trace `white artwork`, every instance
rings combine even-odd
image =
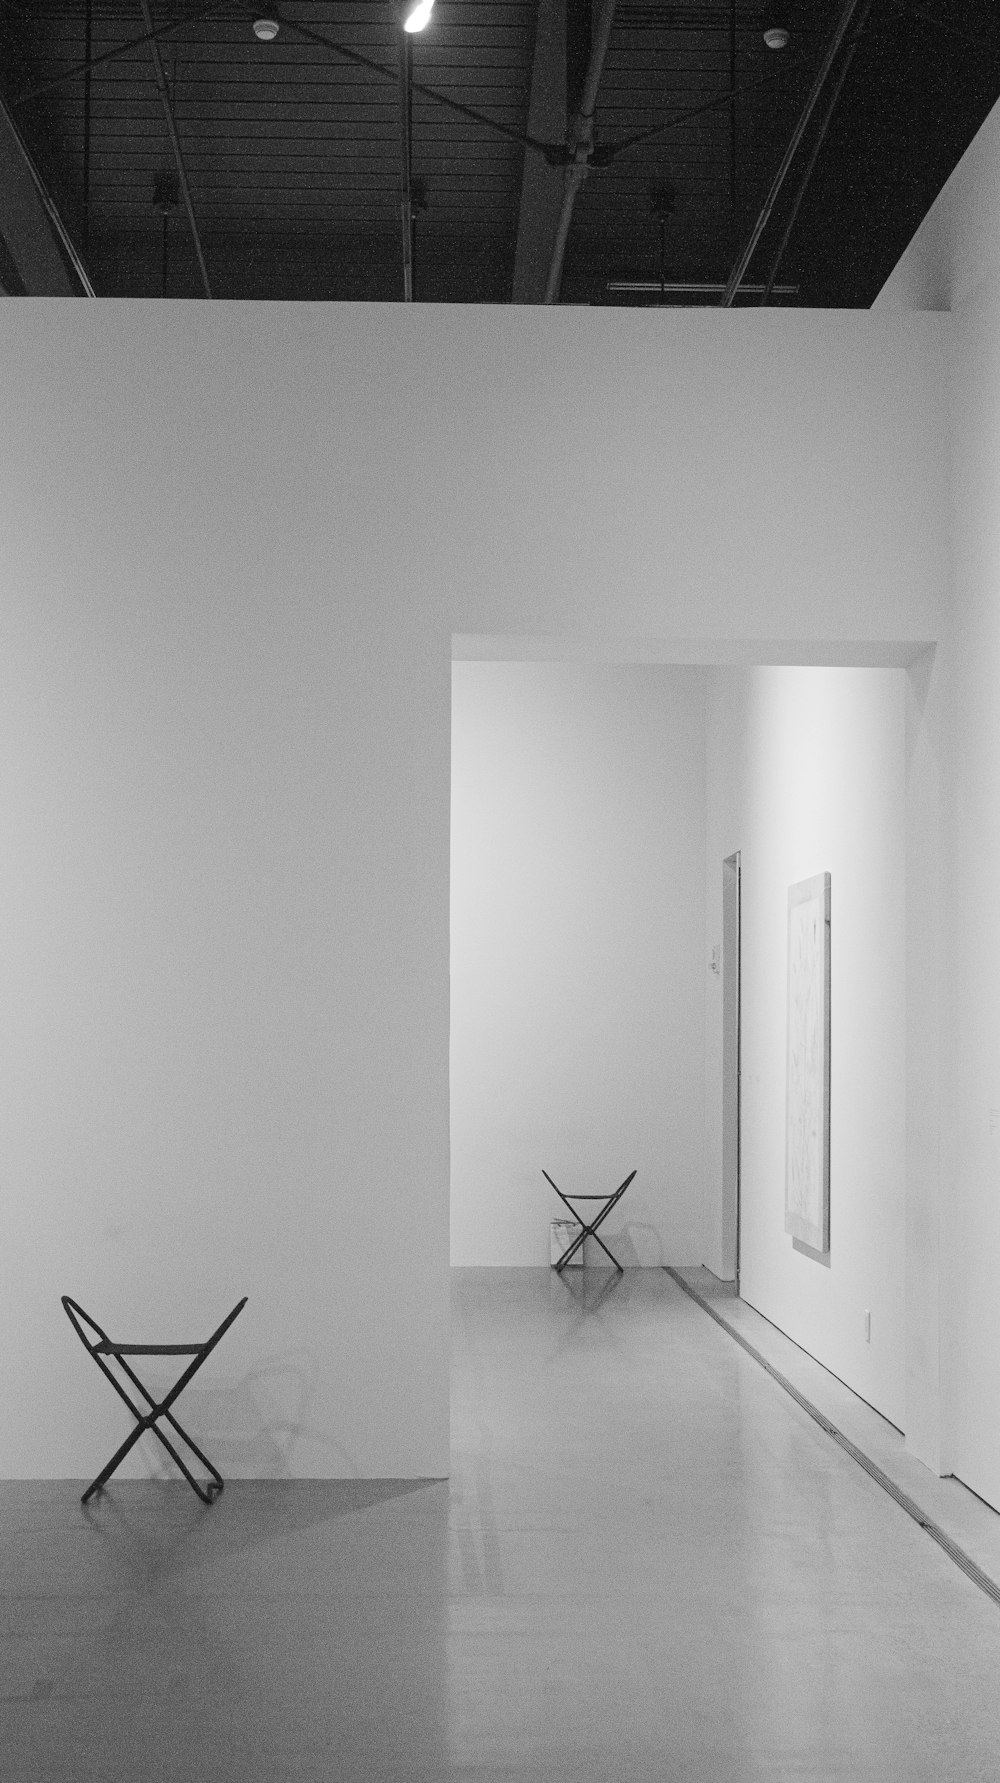
[[[830,975],[830,874],[825,873],[789,887],[788,904],[786,1165],[785,1230],[818,1252],[829,1251]]]

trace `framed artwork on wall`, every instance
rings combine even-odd
[[[831,875],[825,872],[788,888],[786,1144],[785,1231],[817,1252],[828,1252],[830,1240],[830,1087]]]

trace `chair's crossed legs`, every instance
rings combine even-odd
[[[624,1273],[623,1269],[598,1235],[597,1229],[620,1200],[636,1174],[636,1170],[632,1171],[616,1190],[607,1195],[565,1195],[543,1168],[542,1174],[566,1206],[574,1221],[581,1225],[581,1230],[572,1241],[555,1266],[557,1272],[561,1272],[584,1243],[587,1237],[593,1237],[618,1272]],[[577,1201],[601,1201],[606,1203],[591,1224],[586,1223],[572,1203]]]
[[[246,1296],[239,1302],[208,1340],[200,1344],[133,1344],[113,1342],[89,1315],[67,1295],[61,1301],[81,1341],[138,1422],[123,1443],[82,1495],[83,1504],[102,1489],[143,1434],[152,1430],[199,1498],[210,1505],[224,1488],[222,1476],[176,1419],[170,1408],[245,1306]],[[127,1360],[127,1356],[190,1355],[193,1359],[163,1399],[156,1401]],[[158,1423],[163,1418],[211,1476],[205,1485],[196,1479]],[[149,1409],[139,1407],[109,1365],[107,1358],[113,1358]],[[84,1331],[84,1323],[96,1337],[96,1342]]]

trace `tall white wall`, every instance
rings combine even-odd
[[[544,634],[573,643],[623,639],[708,662],[762,638],[794,653],[882,649],[939,636],[948,539],[942,427],[945,317],[634,311],[17,301],[0,316],[0,508],[5,523],[0,616],[0,1049],[4,1090],[0,1145],[0,1472],[78,1476],[103,1460],[120,1428],[111,1398],[62,1319],[57,1295],[69,1289],[122,1330],[199,1330],[242,1291],[252,1300],[215,1364],[197,1425],[229,1471],[418,1474],[447,1468],[448,1055],[448,809],[450,633]]]
[[[950,944],[950,1120],[943,1235],[945,1313],[942,1370],[947,1412],[946,1439],[950,1468],[1000,1509],[1000,1326],[997,1319],[997,1280],[1000,1269],[1000,920],[996,894],[1000,862],[1000,536],[997,497],[1000,444],[1000,274],[987,281],[955,311],[954,457],[957,542],[954,635],[944,666],[948,722],[949,877],[945,903]],[[1000,174],[1000,152],[994,162],[994,182]],[[993,225],[1000,226],[999,197]]]
[[[722,937],[722,859],[741,852],[741,1295],[900,1427],[905,1423],[906,1147],[906,916],[905,674],[900,669],[786,668],[715,672],[710,679],[708,710],[707,937],[710,946]],[[796,1244],[784,1230],[788,886],[823,872],[832,874],[831,1245],[823,1261]],[[721,1172],[721,980],[710,974],[708,985],[707,1175],[706,1261],[719,1269],[721,1238],[718,1215]],[[865,1342],[864,1311],[871,1315],[871,1342]]]
[[[1000,1340],[996,1313],[1000,1247],[1000,925],[995,891],[1000,867],[1000,531],[997,499],[1000,453],[1000,107],[994,108],[879,298],[881,311],[925,305],[928,289],[942,289],[949,307],[950,432],[954,547],[950,623],[925,693],[941,768],[945,810],[942,906],[945,1057],[942,1196],[939,1216],[941,1331],[939,1355],[944,1410],[942,1464],[1000,1509]]]
[[[451,1035],[452,1261],[457,1264],[541,1265],[549,1262],[549,1221],[566,1212],[541,1175],[543,1166],[563,1190],[608,1193],[635,1167],[638,1176],[601,1232],[623,1265],[699,1262],[703,1195],[704,853],[704,672],[695,669],[588,664],[462,661],[454,663],[452,750],[452,1020]],[[594,1244],[587,1261],[605,1262]]]
[[[0,1027],[2,1232],[0,1470],[17,1475],[93,1475],[128,1425],[62,1316],[58,1295],[69,1292],[120,1338],[166,1340],[205,1336],[242,1293],[250,1304],[183,1404],[224,1473],[418,1475],[447,1473],[447,985],[449,641],[428,600],[415,625],[372,541],[367,445],[390,481],[393,455],[368,404],[371,371],[363,348],[316,373],[325,342],[307,311],[269,311],[267,349],[241,313],[133,305],[30,305],[3,354],[1,473],[5,539],[0,657]],[[134,1470],[160,1464],[154,1444]]]

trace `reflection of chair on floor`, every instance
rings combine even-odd
[[[223,1478],[169,1410],[247,1303],[243,1297],[209,1338],[201,1343],[167,1344],[142,1344],[113,1342],[95,1321],[74,1301],[64,1294],[62,1304],[84,1346],[137,1420],[136,1427],[82,1496],[83,1504],[100,1491],[145,1431],[152,1431],[177,1465],[186,1480],[204,1503],[211,1504],[223,1489]],[[154,1399],[126,1358],[164,1355],[187,1356],[194,1358],[161,1401]],[[162,1417],[212,1477],[203,1485],[195,1478],[159,1425]],[[136,1404],[106,1359],[113,1359],[149,1409],[144,1410]]]
[[[554,1267],[560,1274],[579,1249],[581,1251],[587,1237],[594,1237],[616,1270],[624,1274],[623,1269],[597,1234],[597,1229],[622,1197],[636,1174],[633,1169],[616,1190],[605,1195],[564,1194],[544,1169],[542,1173],[563,1202],[575,1222],[579,1223],[581,1229]],[[580,1201],[599,1201],[605,1204],[592,1223],[588,1224],[572,1203]]]

